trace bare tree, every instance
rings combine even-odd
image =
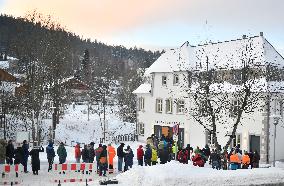
[[[213,51],[205,49],[210,45],[215,45],[213,44],[209,44],[199,48],[196,52],[196,69],[188,71],[186,79],[189,83],[187,91],[193,103],[187,108],[190,115],[199,125],[203,126],[212,139],[212,142],[219,151],[219,141],[217,137],[221,129],[227,129],[227,134],[228,140],[224,148],[227,150],[236,134],[237,129],[241,124],[245,113],[248,114],[264,108],[264,105],[260,105],[260,100],[264,100],[265,96],[264,91],[266,87],[261,81],[261,79],[266,77],[265,69],[264,65],[257,62],[264,55],[256,49],[256,43],[253,42],[251,38],[244,38],[241,47],[235,51],[235,56],[228,54],[225,55],[221,54],[220,47]]]

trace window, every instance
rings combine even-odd
[[[171,99],[167,99],[166,102],[166,113],[172,113],[172,100]]]
[[[239,134],[237,134],[234,136],[233,137],[231,145],[231,148],[238,146],[241,147],[241,135]]]
[[[162,99],[156,99],[156,112],[158,113],[162,113],[162,108],[163,102],[162,104]]]
[[[237,116],[239,110],[241,105],[241,102],[238,100],[234,100],[232,101],[232,105],[231,112],[230,113],[232,117]]]
[[[164,87],[167,83],[167,77],[166,76],[162,76],[162,84]]]
[[[144,135],[144,123],[138,123],[138,134],[140,135]]]
[[[174,77],[173,82],[174,80],[173,84],[176,85],[179,83],[179,75],[178,74],[174,74]]]
[[[177,103],[177,113],[184,113],[185,108],[185,104],[184,100],[178,100]]]
[[[138,110],[140,111],[144,110],[145,100],[143,97],[139,97],[138,100]]]

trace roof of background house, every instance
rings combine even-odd
[[[137,89],[132,92],[135,94],[141,94],[145,93],[146,94],[151,92],[151,84],[141,84]]]
[[[215,43],[211,42],[206,44],[195,46],[191,46],[189,42],[185,42],[181,47],[175,49],[171,49],[167,51],[158,58],[145,72],[145,77],[155,72],[169,72],[191,70],[196,70],[203,71],[207,70],[207,62],[208,64],[208,69],[239,69],[243,67],[245,61],[251,65],[249,66],[264,66],[269,64],[280,67],[284,67],[284,59],[266,39],[262,35],[250,37],[245,36],[241,39],[239,39]]]

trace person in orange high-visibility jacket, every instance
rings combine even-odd
[[[240,164],[240,160],[237,153],[234,151],[233,151],[230,157],[230,161],[231,167],[232,170],[236,170],[237,169],[239,164]]]
[[[244,156],[243,154],[242,161],[242,168],[244,169],[248,169],[248,167],[250,164],[250,158],[247,152],[246,152]]]
[[[112,144],[108,144],[108,150],[107,148],[108,153],[109,167],[109,172],[110,174],[113,173],[114,168],[113,165],[113,160],[116,154],[115,148],[110,145]]]

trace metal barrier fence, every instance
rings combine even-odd
[[[0,164],[0,168],[1,178],[0,185],[16,185],[21,183],[22,181],[22,174],[21,174],[24,170],[23,166],[21,164],[11,165],[6,164],[2,164],[1,166]]]
[[[125,142],[134,141],[138,141],[138,135],[137,135],[133,133],[134,134],[127,134],[114,136],[112,137],[112,141],[114,141],[116,143]]]

